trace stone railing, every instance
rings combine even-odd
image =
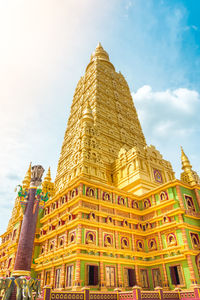
[[[187,215],[196,217],[200,218],[200,212],[195,212],[191,210],[186,210],[185,213]]]
[[[189,300],[191,299],[196,300],[200,300],[200,287],[196,286],[193,290],[187,290],[183,291],[181,290],[167,291],[163,291],[162,287],[158,287],[153,291],[144,291],[139,287],[136,286],[132,288],[132,291],[121,292],[119,288],[113,292],[101,291],[90,291],[90,289],[86,287],[83,288],[79,291],[59,291],[53,290],[49,287],[45,287],[44,296],[43,300],[65,300],[63,299],[70,300],[141,300],[145,299],[164,300],[166,299],[171,300],[175,300],[179,299],[184,300]]]

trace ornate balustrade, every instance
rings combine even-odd
[[[44,300],[141,300],[145,299],[164,300],[166,299],[171,300],[175,300],[179,299],[184,300],[189,300],[191,299],[196,300],[200,299],[200,287],[196,286],[193,290],[187,290],[183,291],[179,290],[169,291],[163,291],[163,289],[159,287],[155,288],[155,291],[144,291],[139,287],[133,287],[132,291],[121,292],[119,289],[113,292],[102,291],[91,291],[86,287],[81,289],[80,286],[81,291],[59,291],[53,290],[47,286],[45,289],[44,296]]]
[[[185,215],[187,215],[195,217],[200,218],[200,212],[195,212],[191,210],[186,210],[185,213]]]

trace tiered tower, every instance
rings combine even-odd
[[[55,182],[57,192],[63,191],[73,179],[79,176],[85,176],[91,179],[131,191],[139,195],[155,187],[161,183],[174,179],[174,173],[170,163],[164,160],[158,151],[152,146],[148,147],[146,143],[128,85],[122,74],[116,72],[114,67],[110,61],[107,53],[99,43],[96,49],[92,55],[84,76],[80,80],[76,88],[64,140],[58,165],[57,174]]]
[[[81,78],[76,88],[59,160],[55,184],[51,180],[50,168],[42,184],[43,193],[48,192],[50,197],[38,222],[35,239],[35,247],[32,264],[32,272],[41,280],[42,286],[49,285],[54,289],[78,290],[85,286],[101,290],[112,290],[118,287],[125,290],[131,289],[135,284],[145,289],[152,289],[159,285],[167,289],[178,287],[187,288],[200,281],[199,275],[200,271],[200,188],[198,175],[193,171],[188,159],[182,149],[182,162],[183,172],[180,180],[175,179],[170,162],[166,161],[155,147],[147,145],[138,118],[127,83],[122,74],[116,72],[106,52],[99,43],[86,69],[85,75]],[[2,243],[0,247],[0,274],[5,275],[7,265],[12,272],[9,262],[11,258],[11,249],[16,249],[17,240],[9,240],[9,236],[13,236],[18,217],[18,213],[13,217],[8,231],[2,235]],[[30,183],[29,171],[23,183],[24,188],[28,188]],[[16,201],[16,212],[19,207]]]

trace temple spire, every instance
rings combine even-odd
[[[45,193],[49,193],[49,196],[53,196],[54,194],[54,183],[52,182],[51,173],[50,167],[49,167],[45,177],[42,184],[43,192]]]
[[[52,178],[51,180],[51,174],[50,167],[49,167],[46,175],[44,179],[44,181],[46,181],[51,182]]]
[[[109,62],[110,66],[111,64],[114,69],[113,65],[110,62],[109,56],[107,52],[105,51],[100,42],[99,42],[95,50],[92,54],[91,57],[90,62],[92,62],[98,59]]]
[[[189,160],[184,151],[182,145],[181,147],[181,157],[182,167],[183,171],[191,170],[192,168],[192,167]]]
[[[181,147],[181,156],[182,168],[183,172],[181,174],[181,180],[191,185],[199,184],[200,180],[198,174],[194,171],[192,169],[192,165],[191,165],[189,160],[183,149],[183,147]]]
[[[30,184],[31,178],[31,163],[30,161],[29,167],[27,171],[23,181],[22,180],[22,185],[24,189],[28,189]]]

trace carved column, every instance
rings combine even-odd
[[[76,290],[79,290],[80,288],[80,273],[81,263],[80,259],[77,259],[76,262],[75,277],[75,281],[74,288],[72,289]]]
[[[200,196],[197,188],[194,189],[196,197],[198,204],[200,210]]]
[[[190,277],[191,285],[193,285],[197,283],[197,282],[194,271],[193,266],[191,255],[187,255],[186,258],[187,256],[188,268],[189,266]]]
[[[180,205],[180,207],[181,209],[185,209],[184,202],[180,189],[180,186],[177,185],[176,188],[177,193]]]
[[[152,206],[156,205],[156,202],[155,195],[152,195]]]
[[[61,271],[61,279],[60,277],[61,283],[61,288],[64,289],[65,285],[65,279],[66,265],[64,264],[62,264]]]
[[[54,279],[55,273],[55,267],[52,267],[51,272],[51,273],[50,277],[51,275],[50,280],[50,286],[54,288],[55,283],[54,285],[55,281]]]
[[[45,270],[44,269],[41,273],[41,287],[45,286],[44,285],[45,274]]]
[[[166,267],[164,263],[162,265],[163,269],[164,279],[164,288],[167,289],[168,289],[168,285],[169,287],[168,283],[168,279],[166,269]]]
[[[14,270],[12,274],[14,276],[28,276],[30,275],[33,251],[35,235],[37,219],[38,218],[39,202],[40,199],[36,198],[36,192],[37,186],[41,185],[41,180],[44,170],[42,166],[33,166],[32,169],[31,180],[30,187],[28,191],[28,198],[26,207],[23,219],[20,235],[18,246],[17,253],[15,261]]]
[[[135,251],[135,239],[134,234],[130,235],[132,236],[132,250]]]
[[[139,269],[137,263],[135,266],[136,280],[138,286],[141,286],[140,278],[139,273]]]
[[[123,283],[122,282],[122,277],[121,274],[122,276],[121,271],[122,273],[121,268],[121,264],[117,264],[117,268],[118,278],[118,287],[122,287]],[[120,258],[120,255],[118,255],[118,258]]]
[[[161,234],[162,233],[158,232],[158,237],[159,247],[161,251],[163,248],[162,241]]]
[[[77,244],[81,244],[82,240],[82,225],[80,224],[78,224],[77,240]]]

